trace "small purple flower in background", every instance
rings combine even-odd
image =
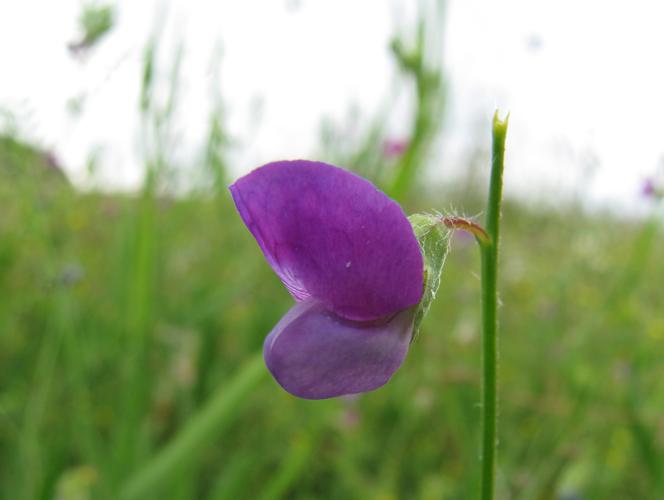
[[[58,171],[62,171],[61,165],[55,153],[51,150],[43,152],[43,156],[47,166],[52,169]]]
[[[641,195],[645,198],[650,198],[648,199],[656,198],[658,194],[655,184],[654,180],[652,178],[648,178],[643,181],[641,188]]]
[[[397,158],[403,155],[409,146],[409,142],[406,140],[389,139],[384,142],[383,147],[383,154],[386,158],[390,158],[392,159]]]
[[[257,241],[269,264],[281,279],[297,303],[278,323],[265,339],[264,356],[267,367],[280,385],[291,394],[308,399],[320,399],[369,391],[384,385],[405,359],[412,336],[416,309],[423,295],[423,257],[412,227],[400,206],[362,177],[325,163],[298,160],[270,163],[241,178],[229,188],[243,220]]]

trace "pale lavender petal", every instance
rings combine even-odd
[[[267,367],[280,385],[291,394],[305,399],[321,399],[375,390],[385,384],[400,366],[407,353],[412,335],[414,314],[412,309],[401,312],[387,322],[373,325],[346,320],[329,311],[319,302],[311,299],[296,304],[281,320],[267,337],[264,344],[264,356]]]
[[[386,317],[419,303],[423,289],[423,261],[419,246],[410,224],[400,206],[365,179],[339,168],[323,163],[298,160],[271,163],[255,170],[237,181],[230,189],[240,215],[256,239],[270,264],[296,299],[315,298],[342,317],[355,320],[371,320]]]

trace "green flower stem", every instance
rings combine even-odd
[[[258,354],[248,360],[235,377],[222,387],[190,420],[179,434],[173,439],[149,462],[132,477],[127,482],[121,490],[119,497],[125,500],[156,498],[156,492],[168,484],[169,479],[179,470],[194,459],[205,446],[210,444],[239,414],[240,407],[266,376],[267,372],[264,367],[262,354]]]
[[[500,120],[496,111],[493,122],[492,164],[486,218],[486,233],[489,239],[482,242],[479,238],[481,257],[481,268],[483,351],[482,359],[483,369],[482,398],[482,450],[481,454],[482,468],[481,495],[482,500],[490,500],[494,499],[495,483],[495,475],[497,412],[497,360],[498,356],[497,341],[497,279],[500,215],[501,211],[505,142],[509,115],[505,120]]]

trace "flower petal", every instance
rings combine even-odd
[[[311,299],[296,304],[281,320],[267,337],[264,344],[264,356],[267,367],[280,385],[291,394],[305,399],[321,399],[375,390],[385,384],[400,366],[407,353],[412,335],[414,314],[412,309],[401,312],[387,322],[380,324],[359,323],[346,320],[327,310],[323,304]]]
[[[365,179],[339,168],[323,163],[299,160],[270,163],[239,179],[230,189],[239,213],[259,244],[269,263],[298,301],[313,297],[344,318],[363,321],[383,318],[419,303],[423,289],[423,262],[421,252],[411,226],[400,206]]]

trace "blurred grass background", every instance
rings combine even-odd
[[[173,499],[463,499],[475,497],[478,483],[480,368],[478,252],[469,238],[456,234],[438,296],[403,367],[386,387],[363,396],[316,402],[295,399],[275,385],[260,362],[262,340],[293,302],[235,212],[226,188],[231,176],[225,153],[228,144],[221,104],[213,103],[200,184],[182,194],[169,158],[170,121],[177,94],[178,53],[174,57],[170,91],[162,101],[153,98],[156,38],[147,45],[139,106],[144,128],[145,182],[140,193],[81,192],[70,185],[54,158],[8,132],[0,140],[0,499],[164,498]],[[664,352],[662,229],[660,212],[645,220],[624,219],[608,213],[585,213],[574,200],[554,208],[507,200],[504,212],[500,288],[500,433],[498,490],[500,499],[652,499],[664,497],[664,395],[660,382]],[[392,54],[416,94],[409,140],[388,154],[380,115],[355,142],[341,142],[332,125],[324,129],[320,159],[353,168],[402,201],[407,213],[458,206],[466,213],[481,213],[489,135],[467,177],[447,190],[425,182],[421,175],[446,104],[441,62],[427,56],[426,24],[422,22],[413,39],[394,38]],[[103,35],[84,36],[77,50],[86,50]],[[85,20],[98,31],[101,24],[87,11]]]

